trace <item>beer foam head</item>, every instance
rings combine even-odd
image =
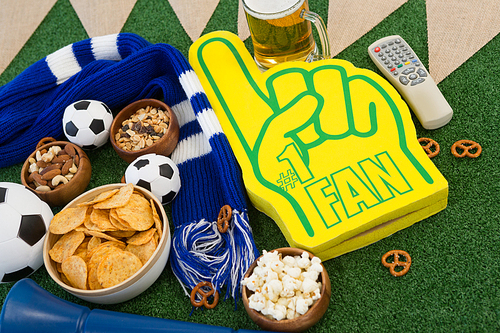
[[[251,11],[250,15],[263,19],[275,19],[283,17],[288,15],[296,10],[303,4],[305,0],[271,0],[273,1],[265,0],[244,0],[244,3],[249,10]]]

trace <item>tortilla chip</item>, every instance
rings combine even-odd
[[[64,209],[55,215],[51,221],[49,227],[49,231],[54,234],[65,234],[71,231],[84,223],[87,207],[79,207],[75,208],[68,208]]]
[[[99,282],[97,278],[97,265],[95,264],[93,265],[88,267],[88,282],[89,288],[90,290],[94,290],[103,289],[102,285]]]
[[[156,231],[156,229],[155,228],[151,228],[145,231],[139,232],[133,236],[127,239],[127,244],[138,245],[142,245],[148,243],[151,239]]]
[[[92,220],[91,218],[92,212],[95,210],[91,207],[88,208],[88,213],[84,221],[83,227],[84,226],[86,230],[81,230],[84,231],[92,230],[97,231],[101,231],[101,230],[98,225],[96,225]]]
[[[125,250],[130,252],[136,255],[141,261],[143,265],[148,261],[155,251],[158,245],[156,239],[152,236],[149,241],[146,243],[142,245],[138,245],[128,244]]]
[[[85,233],[88,235],[105,239],[109,241],[111,241],[119,243],[123,243],[123,242],[113,237],[102,232],[90,230]]]
[[[127,231],[135,231],[128,223],[119,218],[116,212],[116,209],[111,209],[110,212],[110,221],[118,230]]]
[[[152,211],[156,229],[160,240],[163,232],[162,227],[162,222],[160,217],[158,213],[157,214],[156,206],[153,199],[150,199],[150,203]]]
[[[111,242],[106,242],[96,247],[88,252],[87,256],[87,260],[89,264],[89,266],[98,262],[111,251],[119,250],[123,250],[125,248],[125,244],[120,242],[120,243],[109,241]]]
[[[126,206],[117,208],[116,211],[118,217],[126,222],[134,229],[138,231],[143,231],[149,229],[154,223],[153,215],[148,200],[141,196],[133,194],[131,197],[127,205]]]
[[[92,237],[88,243],[87,247],[87,251],[91,251],[92,250],[98,246],[101,245],[102,242],[101,238],[94,236],[92,236]]]
[[[118,239],[121,238],[128,238],[133,236],[136,232],[137,231],[131,230],[119,230],[115,231],[108,231],[107,234]]]
[[[85,262],[81,257],[77,256],[70,256],[63,261],[61,265],[63,273],[68,279],[73,287],[86,290],[87,288],[87,266]]]
[[[49,251],[49,254],[52,260],[56,262],[62,263],[64,259],[65,259],[73,255],[76,250],[80,245],[83,241],[85,237],[84,233],[80,231],[71,231],[60,238]]]
[[[114,231],[118,229],[110,222],[110,210],[108,209],[93,209],[91,214],[90,217],[91,222],[99,228],[100,229],[95,231]],[[90,228],[89,228],[91,230],[95,230]]]
[[[79,207],[86,206],[89,206],[103,201],[109,198],[119,191],[119,189],[115,189],[107,191],[106,191],[96,196],[93,200],[87,202],[83,202],[76,205]]]
[[[117,251],[111,253],[105,257],[97,267],[97,275],[99,283],[105,288],[111,287],[120,283],[126,280],[137,272],[142,266],[142,262],[137,256],[130,252],[124,251]]]
[[[133,192],[134,188],[133,184],[130,183],[120,188],[119,191],[109,198],[103,201],[98,203],[93,206],[96,209],[108,209],[122,207],[126,205],[129,201]]]

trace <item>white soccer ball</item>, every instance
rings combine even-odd
[[[108,141],[110,128],[113,120],[113,116],[111,110],[103,102],[92,100],[80,100],[66,107],[63,117],[63,129],[65,134],[69,141],[85,149],[94,149],[102,146]]]
[[[53,214],[48,204],[39,199],[35,194],[20,184],[5,182],[0,182],[0,283],[13,282],[28,276],[42,266],[43,262],[43,244],[50,222],[53,218]]]
[[[163,205],[172,201],[178,193],[181,186],[179,171],[174,162],[168,157],[152,153],[150,154],[142,155],[129,164],[125,172],[125,182],[140,186],[152,192]]]

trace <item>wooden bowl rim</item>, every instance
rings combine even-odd
[[[163,234],[154,253],[144,265],[133,275],[124,281],[114,286],[107,288],[95,290],[85,290],[72,287],[61,281],[59,272],[57,272],[56,264],[50,257],[48,253],[49,249],[62,235],[56,235],[48,232],[45,238],[43,248],[43,258],[47,271],[53,280],[60,286],[73,294],[86,297],[93,296],[105,296],[119,292],[131,286],[140,279],[148,272],[150,268],[154,266],[159,259],[162,251],[166,250],[166,245],[170,237],[169,220],[163,207],[157,198],[149,191],[139,186],[134,185],[134,189],[144,194],[149,199],[153,199],[159,216],[162,220],[163,226]],[[127,184],[115,183],[117,184],[109,184],[100,186],[83,193],[67,204],[63,209],[71,207],[75,207],[79,203],[94,197],[103,192],[124,186]],[[50,245],[49,236],[56,237]]]
[[[321,297],[308,310],[305,314],[293,319],[284,319],[279,321],[274,319],[270,319],[261,313],[253,309],[249,308],[248,299],[253,293],[244,285],[242,289],[242,297],[245,308],[251,319],[261,328],[267,330],[295,332],[299,332],[307,330],[319,321],[327,310],[331,295],[331,283],[326,269],[322,262],[323,272],[319,275],[322,283],[321,292]],[[266,252],[272,252],[277,251],[284,256],[291,255],[293,256],[300,255],[304,252],[308,253],[310,259],[315,256],[311,252],[302,249],[289,247],[285,247],[281,248],[275,249]],[[248,277],[252,274],[253,270],[257,265],[258,260],[264,255],[261,255],[251,264],[244,276],[244,278]],[[291,327],[291,329],[286,328]]]
[[[163,144],[171,139],[171,134],[175,131],[174,127],[178,127],[178,121],[175,114],[169,105],[157,99],[150,98],[148,99],[144,99],[138,100],[129,104],[122,109],[118,113],[114,118],[110,128],[110,142],[117,153],[122,157],[123,155],[133,157],[132,160],[139,156],[150,153],[156,153],[156,149]],[[166,133],[156,142],[152,145],[136,151],[131,151],[125,150],[119,147],[115,139],[115,136],[118,129],[117,124],[119,118],[124,117],[122,121],[128,118],[139,109],[148,105],[158,107],[164,109],[164,111],[168,111],[170,118],[169,126]]]
[[[38,191],[30,187],[26,179],[28,175],[29,163],[29,159],[35,157],[37,151],[40,150],[47,149],[53,146],[64,146],[64,147],[68,144],[72,145],[79,156],[80,162],[78,163],[84,163],[89,165],[87,166],[91,166],[90,161],[87,155],[82,148],[75,144],[68,141],[53,141],[42,145],[34,150],[25,161],[22,167],[21,172],[21,181],[23,185],[32,191],[36,194],[38,194],[49,197],[54,197],[63,192],[68,184],[73,185],[77,182],[72,183],[70,182],[59,188],[53,189],[48,192]],[[79,165],[77,171],[74,175],[72,180],[83,177],[84,175],[82,170],[85,169]],[[82,193],[88,185],[90,181],[90,176],[87,182],[80,183],[85,185],[82,189]]]

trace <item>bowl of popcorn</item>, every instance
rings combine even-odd
[[[161,155],[169,156],[177,145],[179,134],[179,125],[175,114],[170,107],[161,101],[154,99],[143,99],[130,104],[123,109],[115,116],[110,129],[110,140],[114,149],[120,157],[128,163],[145,154],[154,153]]]
[[[33,192],[42,200],[51,206],[62,206],[66,204],[84,191],[88,185],[91,177],[91,164],[89,159],[85,152],[78,146],[72,143],[64,141],[57,141],[53,138],[48,137],[40,140],[35,150],[27,159],[23,165],[21,171],[21,183]]]
[[[52,219],[43,249],[44,264],[50,276],[57,284],[70,293],[86,301],[101,304],[114,304],[129,300],[143,292],[153,284],[163,271],[168,259],[171,241],[168,219],[162,205],[154,195],[146,189],[130,184],[111,184],[95,188],[79,196],[69,203]]]
[[[307,330],[319,321],[326,311],[330,302],[331,288],[329,277],[320,259],[309,252],[296,248],[281,248],[268,252],[264,250],[262,255],[250,266],[242,281],[242,297],[245,308],[252,320],[261,328],[265,330],[287,332],[301,332]]]

